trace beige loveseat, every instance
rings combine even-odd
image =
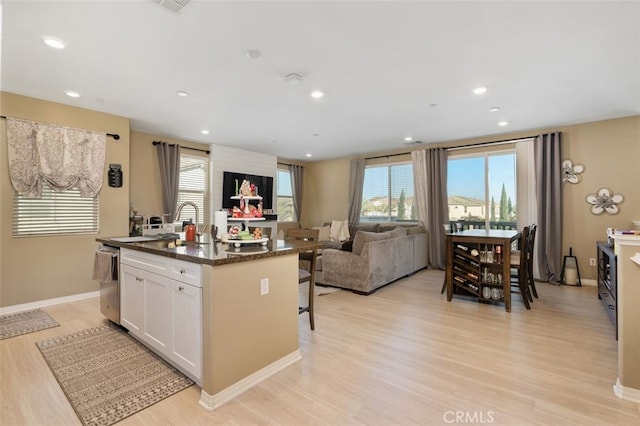
[[[411,227],[397,227],[391,231],[375,232],[357,231],[354,236],[351,251],[328,248],[322,249],[321,271],[317,271],[316,280],[317,285],[326,285],[348,289],[361,294],[370,294],[379,288],[398,279],[409,275],[427,266],[427,234],[423,226],[413,226]]]

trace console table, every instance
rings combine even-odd
[[[597,242],[597,275],[598,297],[602,302],[609,317],[614,324],[617,338],[618,327],[617,314],[617,258],[613,248],[609,246],[606,242]]]

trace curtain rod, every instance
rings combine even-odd
[[[519,138],[510,139],[502,140],[498,141],[484,142],[468,145],[464,145],[455,147],[446,148],[444,149],[449,150],[453,151],[483,146],[499,145],[518,142],[518,141],[522,141],[528,139],[534,139],[538,135],[532,136],[527,136]]]
[[[366,157],[363,159],[367,160],[383,158],[387,158],[395,156],[399,156],[404,155],[411,154],[411,152],[405,152],[401,153],[398,153],[385,155],[370,157]]]
[[[502,140],[496,141],[484,142],[468,145],[464,145],[453,147],[443,148],[448,151],[450,150],[452,151],[473,148],[481,146],[486,146],[506,144],[528,139],[534,139],[538,135],[532,136],[534,135],[519,138]],[[405,155],[411,154],[411,151],[407,152],[399,153],[377,156],[371,157],[365,157],[365,160],[369,160],[374,159]]]
[[[106,132],[106,136],[110,136],[111,137],[115,140],[119,140],[120,139],[120,135],[119,134],[107,133]],[[5,116],[1,116],[0,114],[0,119],[7,119],[7,117]]]
[[[185,146],[179,145],[182,149],[187,149],[196,151],[205,152],[206,154],[210,154],[211,151],[209,150],[205,150],[197,148],[193,148]],[[153,141],[152,144],[153,145],[155,146],[166,142],[158,141]],[[169,146],[175,146],[175,144],[169,144]]]

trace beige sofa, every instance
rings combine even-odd
[[[410,227],[397,227],[390,231],[378,232],[356,231],[352,244],[352,251],[329,248],[322,249],[321,271],[317,271],[316,280],[317,285],[326,285],[348,289],[360,294],[371,294],[379,288],[401,278],[409,275],[427,266],[427,234],[423,226],[414,226]]]

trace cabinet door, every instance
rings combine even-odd
[[[197,378],[201,378],[202,360],[202,318],[201,311],[202,289],[182,283],[174,281],[174,285],[172,293],[173,311],[173,324],[172,328],[173,334],[173,345],[171,357],[181,366]]]
[[[172,290],[174,281],[162,276],[144,271],[140,271],[144,274],[145,283],[144,288],[144,340],[164,353],[166,353],[171,346],[172,304],[171,300],[172,296]]]
[[[120,284],[121,289],[120,293],[121,325],[129,330],[132,334],[142,338],[144,323],[144,278],[140,275],[143,271],[128,265],[121,265]]]

